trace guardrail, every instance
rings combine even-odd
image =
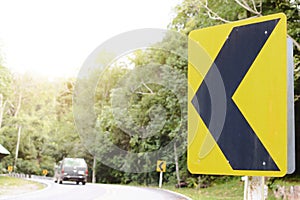
[[[40,179],[49,180],[53,180],[53,177],[41,176],[28,174],[18,173],[10,173],[8,174],[2,174],[2,176],[7,176],[19,178],[34,179]]]
[[[53,177],[42,176],[32,175],[31,174],[31,178],[34,179],[40,179],[49,180],[53,180]]]

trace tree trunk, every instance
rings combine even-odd
[[[92,177],[92,183],[96,183],[96,156],[94,156],[93,158],[93,162]]]
[[[177,179],[178,187],[180,187],[180,180],[181,182],[180,177],[179,168],[178,159],[177,150],[176,143],[174,143],[174,155],[175,159],[174,157],[175,160],[176,174]]]
[[[20,92],[18,102],[18,104],[14,114],[14,117],[18,117],[17,116],[21,108],[22,94],[22,92]]]
[[[0,130],[2,126],[2,122],[4,110],[3,98],[3,96],[1,93],[0,96]]]
[[[7,102],[7,100],[3,102],[3,96],[0,92],[0,128],[1,130],[3,120],[3,116],[5,107]]]
[[[17,162],[19,149],[20,140],[21,134],[21,130],[22,126],[19,125],[18,128],[18,135],[16,149],[15,159],[14,166],[14,173],[15,171],[17,166]]]

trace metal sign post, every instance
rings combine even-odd
[[[163,172],[161,170],[160,174],[159,183],[159,188],[163,187],[162,186]]]
[[[261,200],[266,199],[267,195],[267,193],[265,193],[265,184],[264,177],[262,176],[245,176],[243,180],[244,180],[244,200],[248,200],[261,199]]]
[[[163,172],[166,172],[166,161],[158,160],[157,163],[156,171],[159,172],[160,172],[159,183],[159,188],[163,187],[162,186],[163,176]]]

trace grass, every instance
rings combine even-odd
[[[163,189],[165,189],[173,191],[184,195],[189,197],[194,200],[219,200],[223,199],[230,200],[236,200],[243,199],[244,191],[244,182],[242,182],[240,178],[235,178],[223,183],[221,183],[215,184],[207,188],[202,188],[198,190],[197,189],[189,188],[175,188],[174,185],[163,185]],[[289,187],[290,186],[300,185],[300,177],[293,179],[290,178],[286,179],[275,179],[271,187],[274,189],[277,185]],[[268,195],[268,200],[275,200],[274,192],[270,189],[269,188]]]
[[[0,196],[7,195],[13,195],[20,194],[33,191],[43,189],[45,186],[43,184],[28,180],[17,178],[6,176],[0,176]]]
[[[223,183],[215,184],[210,187],[206,188],[202,188],[198,190],[197,189],[189,188],[175,188],[174,185],[169,185],[163,186],[163,190],[164,189],[170,190],[182,194],[189,197],[194,200],[217,200],[221,199],[232,200],[236,200],[243,199],[243,186],[244,188],[243,182],[238,179],[233,179]]]
[[[280,178],[275,178],[273,182],[270,186],[270,189],[271,187],[274,191],[278,186],[283,186],[287,189],[285,190],[289,190],[289,187],[292,186],[299,186],[300,184],[300,177],[298,176],[286,176],[288,177]],[[277,197],[276,199],[273,191],[269,189],[269,191],[268,200],[273,200],[278,199]]]
[[[290,179],[275,179],[275,180],[272,185],[274,186],[278,185],[283,186],[291,186],[300,185],[300,179],[294,179],[288,178]]]

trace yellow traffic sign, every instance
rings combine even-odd
[[[45,177],[48,173],[48,169],[47,171],[46,169],[42,171],[42,173]]]
[[[166,161],[158,160],[157,163],[156,171],[159,172],[166,172]]]
[[[13,170],[13,166],[8,166],[8,172],[12,172]]]
[[[283,13],[267,16],[243,20],[213,27],[195,30],[190,33],[188,52],[189,56],[188,77],[189,86],[188,91],[188,168],[192,173],[261,176],[285,176],[287,169],[287,77],[286,17]]]

